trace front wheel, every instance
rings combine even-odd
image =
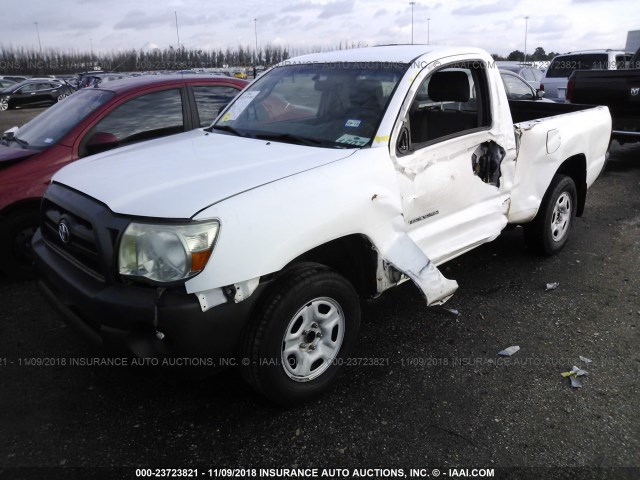
[[[0,111],[5,111],[9,109],[9,101],[6,99],[0,99]]]
[[[14,212],[2,220],[0,224],[0,268],[10,279],[19,280],[23,280],[30,279],[35,277],[35,270],[33,266],[33,254],[31,244],[32,238],[38,226],[39,220],[39,214],[37,209]]]
[[[355,344],[360,322],[360,307],[358,295],[351,284],[343,277],[332,270],[319,264],[305,263],[291,268],[271,286],[260,306],[245,335],[243,358],[243,377],[257,391],[277,404],[288,405],[304,401],[326,390],[337,378]]]
[[[560,251],[567,242],[576,213],[577,205],[577,193],[574,181],[569,177],[558,174],[553,179],[549,188],[545,194],[540,208],[534,220],[529,224],[525,224],[525,239],[530,248],[536,252],[546,255],[552,255]]]

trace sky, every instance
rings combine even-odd
[[[254,48],[256,26],[259,46],[268,44],[305,49],[351,44],[372,45],[412,42],[412,8],[407,1],[351,0],[322,0],[266,1],[244,0],[229,1],[213,0],[98,0],[29,0],[25,2],[12,1],[4,3],[0,45],[38,48],[38,30],[43,49],[84,50],[142,49],[176,47],[178,43],[176,32],[176,11],[180,44],[187,48],[210,49],[243,46]],[[538,45],[549,51],[561,52],[597,48],[623,48],[628,30],[640,30],[640,11],[636,0],[475,0],[416,0],[413,10],[413,35],[415,43],[476,46],[503,55],[517,49],[523,51],[525,47],[525,16],[529,17],[527,28],[527,50],[530,54]]]

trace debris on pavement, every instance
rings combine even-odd
[[[581,369],[574,365],[572,370],[567,372],[562,372],[561,374],[564,378],[569,377],[571,381],[571,386],[574,388],[582,388],[582,382],[578,377],[584,376],[588,376],[590,373],[585,370]]]
[[[554,282],[552,283],[548,283],[547,282],[545,291],[548,291],[557,289],[559,286],[559,282]]]
[[[587,363],[592,363],[592,360],[588,358],[581,356],[579,356],[579,359],[583,362],[589,364]]]
[[[498,351],[498,355],[505,356],[511,356],[515,353],[520,350],[520,346],[511,346],[507,348],[499,352]]]
[[[439,311],[443,313],[447,314],[451,316],[456,317],[460,316],[460,311],[456,309],[444,307],[445,306],[436,306],[435,308]]]

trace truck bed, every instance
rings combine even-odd
[[[536,101],[509,101],[509,106],[514,124],[539,119],[546,118],[558,115],[590,109],[593,105],[578,104],[556,103]]]

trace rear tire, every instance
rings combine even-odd
[[[360,321],[360,310],[359,297],[352,285],[343,277],[325,266],[311,263],[303,263],[288,269],[265,293],[245,334],[242,364],[242,376],[256,391],[275,403],[282,405],[289,405],[305,401],[323,392],[336,380],[356,342]]]
[[[36,272],[33,263],[33,256],[31,244],[32,238],[39,225],[39,212],[36,210],[22,210],[11,214],[2,220],[0,224],[0,269],[6,274],[9,279],[18,280],[26,280],[35,278]]]
[[[567,176],[556,174],[543,198],[541,206],[535,218],[531,223],[524,225],[524,230],[526,243],[534,252],[544,255],[553,255],[560,251],[568,240],[572,225],[575,218],[577,207],[577,192],[574,180]]]
[[[9,101],[5,99],[0,99],[0,111],[6,111],[10,108]]]

